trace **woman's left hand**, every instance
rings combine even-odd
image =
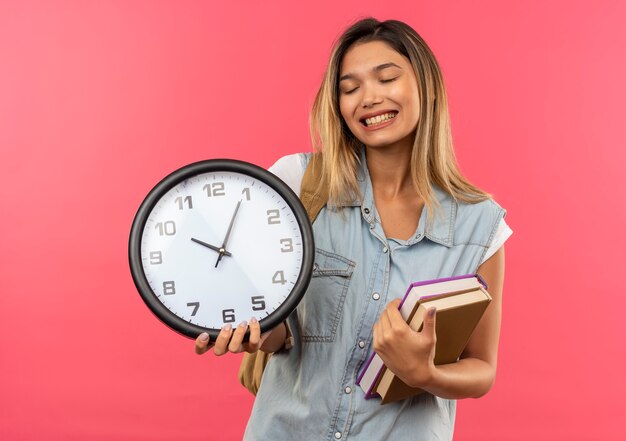
[[[435,308],[431,308],[426,315],[422,331],[418,332],[411,329],[402,317],[398,308],[401,299],[395,299],[388,304],[373,329],[373,349],[382,359],[386,367],[390,370],[409,386],[422,388],[428,385],[432,380],[436,371],[434,363],[436,340],[436,334],[435,330],[436,316]]]

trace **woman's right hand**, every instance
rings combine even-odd
[[[252,353],[258,351],[266,338],[270,335],[271,331],[265,333],[261,335],[260,330],[260,326],[256,318],[251,318],[249,326],[246,321],[242,322],[233,330],[232,325],[228,324],[223,327],[214,343],[210,341],[209,334],[203,333],[198,336],[195,341],[195,352],[200,355],[205,353],[212,348],[215,355],[220,356],[229,352],[234,353],[247,352]],[[250,331],[249,341],[243,344],[243,338],[248,327]]]

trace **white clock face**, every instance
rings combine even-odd
[[[141,257],[143,269],[149,285],[160,302],[172,312],[187,322],[206,328],[218,329],[228,323],[236,325],[253,317],[261,320],[277,309],[289,295],[300,274],[303,256],[302,234],[295,216],[288,204],[272,187],[247,175],[233,172],[210,172],[194,176],[177,184],[158,201],[148,216],[141,238]]]

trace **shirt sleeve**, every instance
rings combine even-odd
[[[503,246],[507,239],[511,236],[513,232],[509,226],[508,226],[505,221],[503,217],[499,223],[497,230],[491,244],[487,250],[483,259],[480,263],[481,265],[492,256]]]
[[[298,195],[300,195],[301,185],[305,170],[305,161],[306,155],[302,153],[298,153],[285,156],[277,160],[268,170],[282,180]]]

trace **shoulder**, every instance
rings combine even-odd
[[[467,203],[459,201],[456,202],[458,209],[458,215],[460,219],[465,219],[470,221],[473,219],[477,219],[486,220],[490,219],[495,222],[506,215],[506,210],[499,205],[494,199],[486,199],[482,201],[474,203]]]
[[[296,153],[283,156],[277,160],[275,162],[268,170],[275,174],[282,171],[290,169],[297,169],[299,168],[304,169],[308,160],[308,157],[312,154],[308,153]]]
[[[297,153],[284,156],[278,159],[268,170],[286,183],[296,194],[300,195],[300,188],[302,179],[310,154],[304,153]]]
[[[475,203],[456,202],[457,212],[455,222],[455,242],[476,243],[485,246],[489,246],[497,234],[499,229],[504,222],[504,218],[506,214],[506,210],[499,205],[494,199],[488,199]]]
[[[492,256],[500,249],[513,233],[511,229],[504,219],[507,211],[491,198],[476,204],[469,204],[476,212],[471,215],[466,217],[481,224],[475,228],[478,232],[478,243],[486,248],[480,263],[481,265]]]
[[[446,217],[453,221],[456,226],[460,226],[467,223],[474,224],[479,221],[484,222],[490,220],[494,223],[505,216],[506,212],[496,201],[490,198],[474,203],[464,202],[454,197],[435,184],[432,189],[435,197],[443,210]]]

